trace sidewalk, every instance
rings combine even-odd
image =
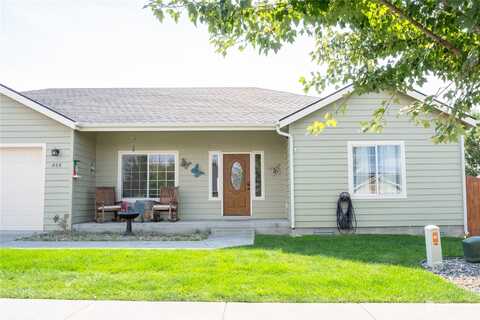
[[[4,231],[0,231],[0,248],[13,248],[36,249],[84,249],[88,248],[93,249],[127,249],[131,248],[140,249],[217,249],[241,246],[253,245],[254,241],[254,235],[220,235],[222,236],[209,235],[208,239],[197,241],[15,241],[16,238],[29,235],[26,233],[12,232]]]
[[[213,302],[142,302],[120,301],[40,300],[0,299],[0,319],[5,320],[24,320],[31,319],[40,320],[44,319],[55,320],[65,319],[74,320],[82,319],[95,320],[113,319],[118,320],[146,319],[179,320],[189,319],[200,320],[258,320],[262,319],[289,320],[321,319],[350,320],[439,320],[477,319],[480,312],[480,304],[302,304],[280,303],[235,303]]]

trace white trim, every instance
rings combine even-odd
[[[117,168],[117,199],[132,201],[141,200],[154,200],[159,198],[126,198],[122,196],[122,186],[123,188],[122,179],[122,156],[135,154],[140,155],[147,155],[147,160],[150,155],[175,155],[175,187],[179,187],[179,152],[175,150],[173,151],[164,150],[156,151],[149,150],[129,151],[125,151],[121,150],[123,151],[118,151]],[[149,177],[149,167],[147,162],[147,195],[149,190],[149,185],[148,181]]]
[[[220,191],[220,186],[224,187],[222,183],[221,185],[221,180],[223,180],[223,171],[221,174],[221,170],[223,170],[223,163],[219,163],[222,159],[221,152],[219,151],[208,151],[208,162],[209,160],[208,167],[208,200],[211,201],[221,201],[223,194],[223,187]],[[218,156],[218,162],[217,167],[218,171],[217,176],[217,193],[218,193],[217,197],[213,197],[212,194],[213,189],[212,180],[213,169],[212,164],[212,159],[214,155]]]
[[[305,108],[295,112],[283,118],[278,122],[280,127],[281,128],[286,126],[314,112],[323,108],[340,99],[346,95],[352,93],[354,90],[353,85],[349,85],[341,89],[331,95],[319,100],[318,102],[312,104]],[[416,100],[425,101],[426,95],[417,91],[409,90],[405,92],[399,92],[404,94]],[[440,111],[445,113],[450,114],[447,106],[439,102],[434,102],[434,107]],[[472,126],[476,126],[475,120],[470,118],[465,118],[460,120]]]
[[[407,197],[406,184],[406,170],[405,147],[404,141],[348,141],[347,145],[348,159],[348,182],[349,192],[352,198],[352,199],[363,200],[392,199],[403,199]],[[379,194],[377,189],[377,193],[372,195],[366,194],[355,194],[353,184],[353,147],[360,146],[377,146],[380,145],[396,145],[400,146],[400,159],[402,182],[402,192],[399,194]],[[376,157],[376,167],[378,164],[378,157]],[[378,175],[378,169],[376,169],[377,173]]]
[[[77,127],[79,131],[102,131],[106,132],[111,131],[164,131],[168,132],[173,131],[271,131],[275,130],[274,125],[271,124],[259,125],[237,124],[225,125],[225,123],[178,123],[160,124],[156,123],[150,124],[143,124],[99,123],[84,124],[80,123]]]
[[[0,94],[3,94],[8,97],[22,104],[27,107],[48,117],[72,129],[76,129],[76,123],[62,115],[53,111],[47,107],[40,104],[7,87],[0,85]]]
[[[253,188],[251,187],[253,190],[253,200],[265,200],[265,170],[264,165],[265,161],[264,156],[264,151],[252,151],[252,160],[251,167],[253,164],[253,170],[251,170],[252,174],[251,179],[251,185],[253,180]],[[255,177],[256,179],[255,172],[255,157],[257,154],[260,155],[261,159],[261,196],[259,197],[256,196],[256,184]]]
[[[281,131],[280,125],[281,124],[277,123],[276,132],[280,135],[288,138],[288,150],[289,172],[289,178],[290,196],[290,200],[289,207],[290,217],[291,229],[295,229],[295,194],[294,171],[294,142],[293,137],[291,134]]]
[[[41,184],[40,186],[42,191],[40,200],[42,209],[41,211],[42,217],[42,224],[40,228],[38,226],[32,227],[24,227],[20,229],[16,227],[12,229],[3,227],[0,226],[0,230],[28,230],[43,231],[45,227],[45,203],[46,181],[45,183],[46,177],[46,143],[0,143],[0,148],[41,148],[41,157],[42,161],[41,166]]]
[[[468,218],[467,197],[466,182],[465,161],[465,139],[463,135],[460,138],[460,144],[461,160],[461,164],[462,186],[462,195],[464,223],[464,233],[467,234],[468,232]]]
[[[252,180],[252,152],[234,152],[228,151],[230,152],[221,152],[222,169],[221,182],[222,193],[221,200],[221,216],[225,218],[237,218],[242,219],[249,218],[253,217],[253,205],[252,186],[251,188]],[[223,155],[226,154],[249,154],[250,174],[249,172],[250,177],[249,181],[250,185],[250,215],[246,216],[225,216],[224,213],[224,204],[223,183],[224,179],[223,174]]]

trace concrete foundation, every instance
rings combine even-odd
[[[291,231],[288,219],[230,219],[226,220],[216,220],[165,222],[133,222],[133,231],[150,232],[155,232],[167,234],[182,234],[198,232],[211,232],[214,230],[225,230],[230,231],[253,230],[257,234],[286,235],[334,235],[339,233],[336,228],[297,228]],[[358,227],[355,234],[389,234],[424,235],[424,226],[415,227],[409,226],[403,227]],[[90,222],[88,223],[73,224],[72,229],[76,231],[104,233],[105,232],[124,232],[126,225],[124,222],[110,222],[100,223]],[[463,237],[464,233],[463,226],[440,226],[441,236]]]
[[[404,227],[360,227],[356,229],[356,234],[396,234],[413,235],[417,235],[424,236],[424,227],[421,226],[417,227],[409,226]],[[314,234],[323,235],[331,235],[340,234],[336,228],[298,228],[292,231],[292,235],[310,235]],[[464,231],[463,226],[440,226],[441,236],[461,237],[464,235]]]

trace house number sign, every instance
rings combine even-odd
[[[53,162],[51,165],[51,167],[55,168],[59,168],[62,167],[62,163],[60,162]]]

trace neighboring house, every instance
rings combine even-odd
[[[323,99],[257,88],[151,88],[113,89],[46,89],[20,93],[0,85],[0,117],[1,193],[0,230],[19,229],[51,230],[59,227],[53,221],[54,215],[67,216],[71,225],[94,220],[94,195],[96,186],[115,186],[119,199],[129,200],[157,198],[160,186],[178,186],[180,194],[179,216],[183,220],[229,220],[233,224],[240,219],[284,219],[298,233],[334,232],[336,225],[336,202],[340,192],[349,191],[352,195],[360,232],[391,233],[419,233],[425,224],[438,224],[448,233],[458,235],[464,232],[465,218],[463,146],[461,142],[441,145],[434,145],[430,139],[435,131],[415,126],[405,117],[396,115],[400,107],[425,96],[417,92],[399,94],[400,100],[392,105],[386,129],[380,134],[360,134],[359,121],[368,119],[375,108],[389,96],[384,92],[359,96],[351,93],[351,87],[347,87]],[[327,129],[318,136],[307,135],[306,127],[327,112],[334,112],[341,102],[347,102],[348,113],[336,115],[339,127]]]

